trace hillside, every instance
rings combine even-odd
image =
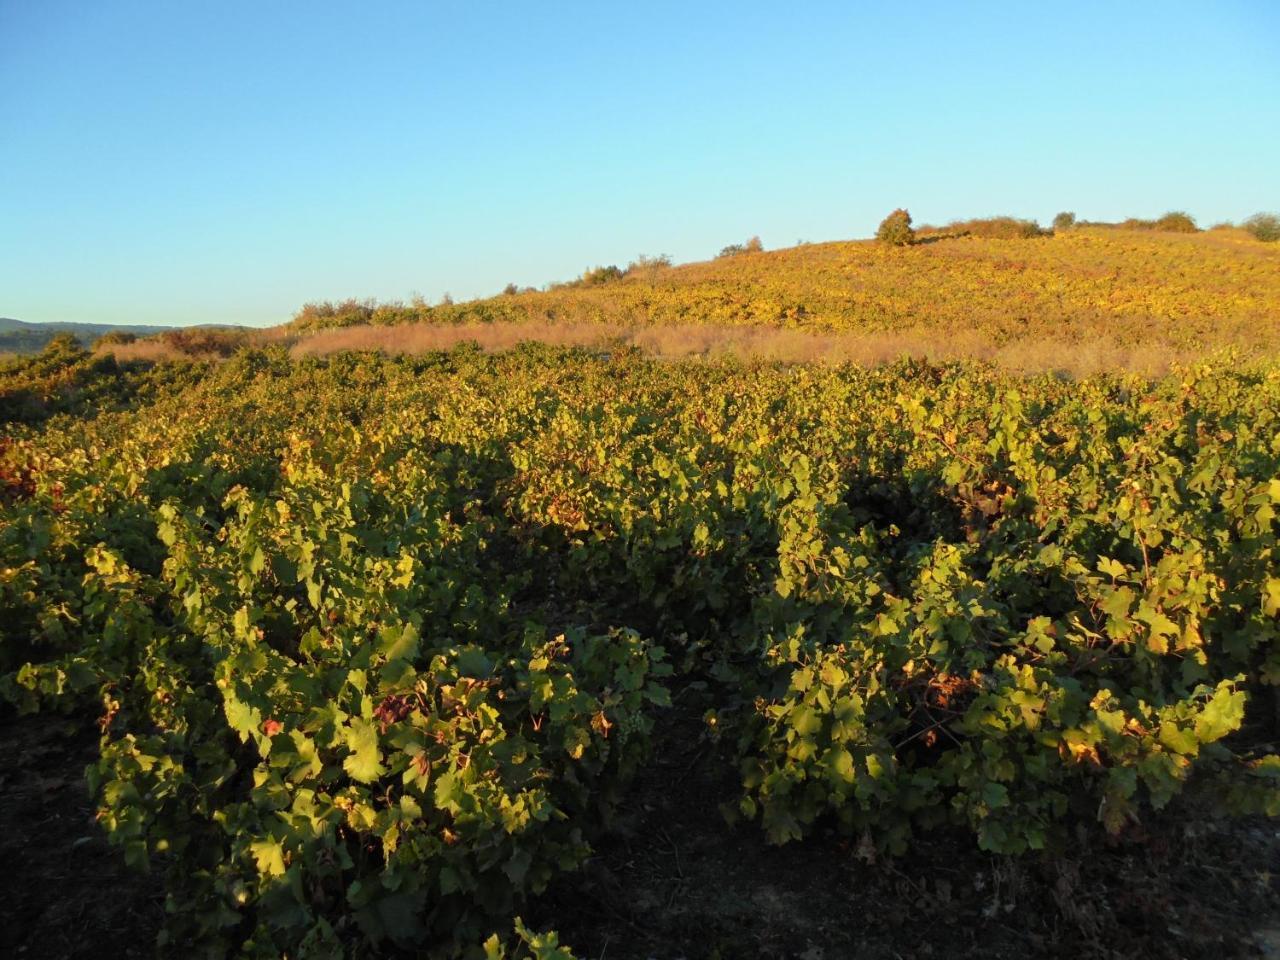
[[[327,327],[422,322],[435,324],[490,323],[611,324],[619,327],[662,326],[782,327],[829,334],[902,337],[907,341],[946,342],[958,337],[995,348],[1017,342],[1046,341],[1062,344],[1108,343],[1184,352],[1232,346],[1261,350],[1280,337],[1280,246],[1257,242],[1242,231],[1222,230],[1191,234],[1086,227],[1033,239],[932,238],[909,248],[891,248],[868,241],[811,244],[672,267],[640,268],[599,284],[583,281],[463,303],[433,306],[307,305],[288,328],[293,334]]]
[[[88,346],[105,334],[115,331],[122,331],[138,336],[154,335],[175,328],[166,326],[131,326],[107,324],[57,322],[45,323],[32,323],[10,318],[0,318],[0,354],[7,353],[27,354],[39,352],[56,336],[70,333],[83,345]]]
[[[1276,554],[1280,523],[1280,355],[1275,358],[1277,251],[1222,231],[1190,236],[1094,230],[1021,240],[940,238],[902,249],[846,242],[740,254],[701,264],[594,270],[576,284],[440,307],[315,306],[276,330],[181,329],[130,342],[106,337],[90,352],[64,340],[0,367],[0,746],[17,758],[0,815],[0,857],[24,866],[0,887],[0,931],[39,916],[29,960],[122,953],[145,941],[200,942],[205,956],[400,956],[537,958],[768,957],[936,957],[1081,957],[1244,958],[1277,922],[1280,806]],[[1197,357],[1224,345],[1241,349],[1160,377],[1110,375]],[[856,359],[862,366],[720,361],[720,352],[792,360]],[[997,364],[892,361],[903,353],[993,358]],[[500,952],[507,937],[569,950]],[[1205,892],[1204,874],[1239,878]],[[993,901],[1010,921],[992,933]]]

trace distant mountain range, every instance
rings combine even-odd
[[[62,322],[32,323],[10,318],[0,318],[0,353],[35,353],[43,349],[51,339],[60,334],[70,333],[85,346],[89,346],[100,337],[112,331],[124,331],[140,336],[147,336],[176,328],[168,326],[144,326]]]

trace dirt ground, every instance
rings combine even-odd
[[[729,827],[717,809],[734,795],[733,773],[697,735],[697,725],[675,719],[621,809],[613,830],[596,842],[597,855],[578,873],[566,875],[522,912],[531,926],[556,927],[583,960],[727,960],[737,958],[896,960],[900,958],[1214,958],[1280,956],[1268,950],[1280,944],[1280,825],[1263,821],[1216,825],[1169,819],[1118,845],[1094,840],[1065,859],[1000,860],[978,852],[965,836],[939,835],[905,859],[868,862],[867,852],[833,834],[772,848],[752,826]],[[82,773],[96,746],[91,727],[68,719],[0,718],[0,900],[0,955],[25,959],[149,957],[163,920],[163,891],[156,879],[128,871],[95,824]]]
[[[1280,824],[1263,820],[1233,823],[1169,818],[1115,845],[1096,836],[1064,858],[1011,860],[982,853],[967,835],[936,835],[903,859],[868,861],[868,852],[832,834],[778,847],[767,845],[756,826],[728,827],[717,806],[736,797],[733,773],[713,758],[687,725],[683,739],[677,724],[633,788],[616,829],[596,845],[597,856],[582,873],[566,876],[540,904],[539,924],[556,927],[581,956],[613,960],[766,958],[886,960],[901,958],[1169,958],[1280,956],[1264,951],[1269,943],[1280,944]]]
[[[86,958],[147,957],[155,954],[154,942],[163,920],[163,892],[154,879],[127,869],[118,851],[111,848],[95,822],[83,768],[93,759],[97,743],[91,724],[66,718],[43,716],[19,719],[8,715],[0,717],[0,868],[0,955],[17,958]]]

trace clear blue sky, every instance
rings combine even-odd
[[[644,252],[697,260],[757,233],[768,246],[869,235],[887,210],[905,204],[919,223],[998,212],[1047,220],[1062,208],[1096,220],[1187,209],[1204,224],[1280,207],[1280,2],[934,3],[337,3],[0,0],[0,315],[30,320],[173,323],[285,321],[303,301],[351,296],[457,298],[494,293],[509,281],[536,286]]]

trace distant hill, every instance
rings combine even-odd
[[[82,345],[89,346],[100,337],[112,331],[124,331],[141,337],[163,332],[176,328],[165,326],[142,326],[63,322],[41,323],[32,323],[10,318],[0,318],[0,353],[35,353],[40,351],[58,334],[71,333]]]
[[[871,241],[813,243],[760,253],[736,246],[737,254],[675,267],[644,260],[628,269],[600,267],[569,283],[455,304],[384,305],[356,302],[307,305],[290,326],[295,331],[362,325],[502,323],[577,324],[601,323],[627,327],[779,327],[824,334],[912,337],[921,342],[946,343],[967,338],[996,349],[1011,343],[1162,345],[1192,354],[1228,345],[1272,350],[1280,340],[1280,244],[1260,242],[1235,229],[1185,233],[1090,226],[1027,238],[934,235],[910,247],[890,247]]]

